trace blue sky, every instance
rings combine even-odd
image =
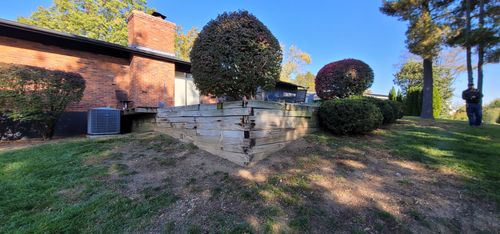
[[[346,58],[354,58],[362,60],[371,66],[375,73],[375,81],[371,89],[375,93],[387,94],[393,84],[393,75],[397,70],[395,65],[400,63],[401,57],[406,53],[405,38],[406,23],[384,15],[378,11],[382,1],[364,0],[335,1],[329,0],[314,1],[256,0],[213,0],[209,1],[193,0],[149,0],[148,5],[166,15],[168,20],[180,25],[185,29],[196,27],[200,29],[211,19],[215,18],[220,12],[244,9],[251,12],[267,25],[280,42],[286,45],[294,44],[312,56],[312,63],[305,68],[315,74],[324,64]],[[19,16],[28,16],[39,6],[49,6],[52,0],[23,0],[13,1],[0,1],[0,18],[14,20]],[[486,66],[485,73],[484,95],[486,103],[496,98],[500,98],[500,64]],[[466,87],[466,78],[463,73],[455,83],[455,96],[452,102],[456,104],[461,103],[460,96],[461,91]]]

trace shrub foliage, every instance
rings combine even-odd
[[[257,87],[272,88],[279,78],[282,58],[281,48],[278,41],[266,26],[254,16],[246,11],[239,11],[220,14],[215,20],[211,20],[202,30],[194,42],[190,57],[192,65],[192,71],[194,82],[201,93],[205,95],[226,96],[236,99],[246,96],[250,97],[255,95]]]
[[[403,118],[404,114],[404,105],[400,102],[399,101],[387,100],[386,102],[390,105],[393,111],[393,113],[396,119],[400,119]]]
[[[82,97],[85,86],[85,81],[79,74],[60,71],[54,71],[36,67],[4,64],[0,64],[0,112],[4,113],[7,117],[15,121],[29,121],[35,129],[44,139],[48,139],[53,136],[55,124],[62,113],[68,104],[79,101]]]
[[[405,104],[406,112],[405,110],[406,115],[413,116],[420,116],[422,108],[423,95],[423,91],[421,87],[415,86],[417,87],[411,87],[408,89]],[[433,87],[433,114],[436,118],[441,114],[442,106],[442,99],[436,87]]]
[[[363,97],[362,99],[375,105],[379,108],[383,116],[383,124],[387,124],[394,123],[396,120],[397,116],[391,105],[390,106],[389,101],[383,100],[377,98],[371,97]]]
[[[359,99],[336,99],[332,100],[324,101],[321,105],[318,113],[322,126],[328,130],[336,134],[357,134],[366,133],[378,128],[382,122],[383,118],[382,114],[378,108],[372,103]]]
[[[325,65],[318,73],[315,81],[317,94],[321,99],[328,100],[334,98],[344,98],[353,95],[360,95],[373,84],[374,74],[371,68],[365,63],[359,60],[353,59],[346,59],[344,60],[338,61]]]
[[[422,104],[422,97],[423,93],[421,87],[410,87],[407,92],[407,95],[405,99],[406,101],[405,106],[406,104],[406,115],[413,116],[419,116],[421,112]]]

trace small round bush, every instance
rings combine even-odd
[[[373,84],[374,76],[373,70],[367,64],[362,61],[354,59],[346,59],[344,60],[338,61],[325,65],[318,73],[315,80],[315,86],[317,95],[322,99],[327,100],[335,98],[344,98],[353,95],[360,95]]]
[[[401,119],[404,115],[404,105],[400,102],[399,101],[387,100],[388,104],[392,107],[394,115],[396,119]]]
[[[377,98],[371,97],[363,97],[362,99],[375,105],[379,108],[383,116],[383,124],[387,124],[394,123],[396,120],[396,116],[394,111],[390,104],[386,100],[382,100]]]
[[[373,104],[360,99],[335,99],[323,102],[320,107],[318,115],[323,127],[336,134],[360,134],[369,132],[378,128],[382,122],[383,117],[379,109]]]

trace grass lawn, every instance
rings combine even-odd
[[[112,152],[113,148],[134,140],[134,137],[114,140],[75,140],[67,142],[37,146],[0,154],[0,232],[42,232],[46,233],[63,232],[115,232],[119,230],[126,231],[141,229],[146,225],[149,217],[161,207],[170,205],[177,198],[166,190],[138,202],[134,202],[117,191],[120,184],[108,184],[104,178],[121,170],[120,164],[109,165],[92,163],[93,160],[99,161],[105,158],[118,156]]]
[[[500,176],[500,126],[489,125],[479,128],[469,128],[465,122],[439,120],[435,122],[406,117],[398,123],[365,136],[340,137],[321,132],[309,136],[276,153],[252,168],[243,168],[161,134],[137,134],[111,139],[74,139],[18,149],[0,151],[0,233],[53,232],[93,232],[120,233],[124,232],[183,233],[219,232],[224,233],[335,232],[370,233],[403,232],[499,232]]]
[[[439,170],[460,175],[468,182],[469,192],[497,201],[500,205],[500,125],[484,125],[478,128],[469,126],[465,121],[445,120],[441,119],[434,121],[423,120],[417,117],[405,117],[402,124],[393,125],[388,128],[378,130],[375,134],[375,138],[383,140],[383,144],[372,139],[360,142],[359,138],[347,137],[337,137],[324,133],[315,134],[323,143],[332,142],[331,146],[336,147],[347,146],[377,148],[388,150],[394,156],[400,157],[414,161],[420,162]]]
[[[412,121],[412,124],[405,126],[395,126],[388,131],[384,131],[380,134],[386,139],[388,144],[384,145],[397,155],[421,162],[443,170],[448,170],[463,176],[467,180],[470,191],[477,195],[494,200],[500,204],[500,125],[487,125],[477,128],[468,126],[465,122],[449,120],[438,120],[437,123],[426,123],[416,118],[406,118],[406,120]]]

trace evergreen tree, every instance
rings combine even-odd
[[[406,111],[405,115],[412,116],[419,116],[421,113],[422,104],[421,106],[422,95],[422,88],[420,87],[411,87],[407,92],[405,107],[406,105]]]
[[[395,84],[402,88],[403,95],[405,95],[410,87],[423,87],[423,69],[420,62],[415,60],[409,60],[401,66],[399,71],[394,75],[394,84]],[[434,85],[437,89],[443,103],[442,107],[445,109],[442,111],[448,111],[449,105],[448,105],[453,95],[454,90],[452,86],[453,82],[455,78],[452,73],[453,73],[449,67],[437,64],[433,68],[433,77]]]
[[[408,91],[405,101],[406,115],[413,116],[421,116],[423,97],[423,91],[422,87],[411,87]],[[437,117],[441,114],[443,108],[441,100],[442,100],[437,88],[435,86],[433,89],[433,96],[432,111],[434,116]]]
[[[467,52],[466,54],[467,64],[468,83],[473,83],[472,48],[476,46],[478,59],[477,62],[477,88],[482,92],[483,84],[483,65],[487,63],[498,63],[500,56],[500,35],[498,15],[499,8],[496,0],[462,0],[460,1],[446,1],[441,7],[445,11],[451,13],[442,19],[450,24],[451,28],[447,41],[448,45],[465,47]]]
[[[400,89],[398,89],[396,99],[396,101],[401,102],[403,102],[403,97],[402,93]]]
[[[389,100],[391,100],[395,101],[397,97],[396,94],[396,92],[394,86],[393,86],[390,91],[388,95]]]
[[[434,86],[433,89],[433,114],[435,117],[439,117],[441,115],[443,108],[443,104],[442,99],[438,90],[436,86]]]
[[[473,37],[476,37],[477,42],[478,64],[477,62],[478,82],[477,87],[481,93],[483,90],[483,81],[484,77],[483,70],[483,65],[486,63],[498,63],[500,54],[500,30],[498,30],[499,24],[499,16],[498,18],[499,9],[498,2],[494,0],[479,0],[478,28],[474,32]]]
[[[40,7],[30,17],[18,17],[19,22],[40,27],[47,28],[100,40],[106,41],[123,45],[127,45],[128,41],[128,31],[126,19],[132,10],[153,11],[146,6],[146,0],[55,0],[50,8]]]
[[[441,1],[433,0],[393,0],[389,1],[384,1],[381,11],[387,15],[397,17],[401,20],[410,22],[406,33],[407,37],[406,43],[409,50],[414,54],[421,56],[423,59],[424,79],[423,88],[423,98],[421,118],[433,118],[432,103],[433,93],[433,81],[432,66],[433,60],[439,53],[443,38],[444,27],[435,21],[435,17],[441,13],[436,6]]]

